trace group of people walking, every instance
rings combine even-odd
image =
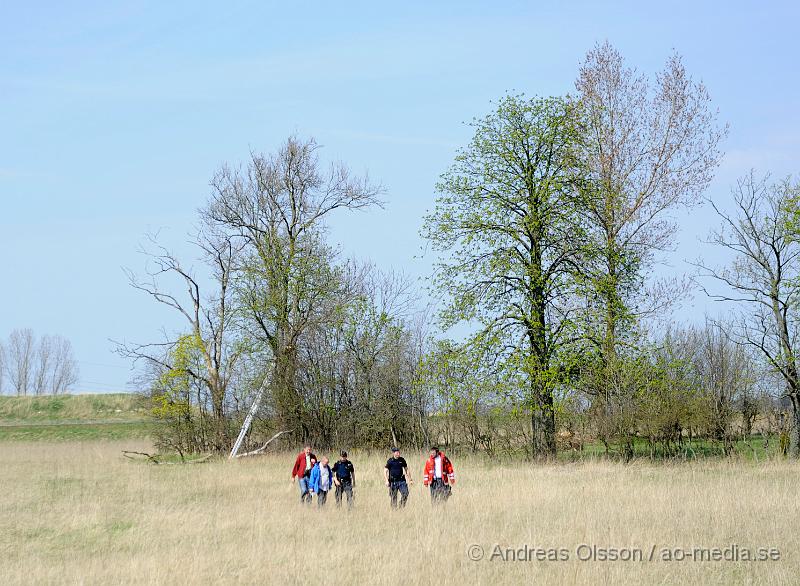
[[[342,501],[345,496],[349,507],[353,506],[353,490],[355,486],[355,471],[353,465],[348,459],[346,450],[340,453],[340,458],[331,469],[328,457],[324,457],[318,462],[315,455],[311,451],[311,445],[306,445],[303,450],[297,457],[292,470],[292,482],[298,481],[301,497],[301,502],[310,504],[312,500],[312,495],[317,494],[317,502],[319,506],[324,506],[327,500],[328,492],[335,487],[335,499],[338,507]]]
[[[348,508],[354,505],[355,469],[346,452],[342,450],[339,460],[331,467],[327,457],[322,457],[319,461],[312,452],[310,445],[306,445],[296,458],[292,471],[292,482],[298,481],[301,502],[310,505],[315,495],[319,507],[325,506],[329,492],[334,489],[337,508],[346,497]],[[432,503],[447,501],[451,493],[451,488],[455,481],[453,465],[444,453],[436,447],[431,447],[429,457],[425,463],[423,473],[423,485],[430,489]],[[399,448],[391,447],[391,457],[387,460],[384,470],[385,483],[389,490],[390,503],[393,508],[405,507],[409,496],[409,484],[414,484],[406,460],[402,457]]]

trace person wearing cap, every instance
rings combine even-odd
[[[310,504],[312,497],[309,491],[309,479],[311,471],[316,460],[315,455],[311,452],[311,448],[310,444],[306,444],[303,450],[298,455],[292,470],[292,484],[297,479],[299,486],[301,502]]]
[[[410,475],[405,459],[400,454],[400,450],[396,447],[391,447],[392,456],[387,461],[385,468],[385,475],[386,485],[389,489],[391,505],[394,509],[398,507],[398,493],[400,496],[399,508],[405,507],[409,495],[408,484],[413,484],[413,480]]]
[[[340,508],[343,494],[347,497],[348,508],[352,507],[354,498],[353,493],[355,486],[355,475],[353,463],[348,460],[348,455],[346,451],[341,451],[340,458],[334,465],[332,469],[334,474],[333,481],[335,485],[335,496],[336,506]]]
[[[423,478],[423,486],[430,486],[431,500],[434,504],[445,501],[450,497],[451,487],[455,482],[455,477],[452,464],[443,452],[440,451],[438,447],[431,447],[429,457],[424,467]]]

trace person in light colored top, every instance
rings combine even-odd
[[[319,463],[314,466],[311,471],[309,486],[311,493],[316,494],[318,507],[322,507],[326,505],[327,495],[333,484],[333,474],[329,465],[329,459],[326,457],[322,457]]]

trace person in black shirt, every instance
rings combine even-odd
[[[408,484],[413,484],[413,481],[409,473],[405,459],[400,456],[400,450],[396,447],[391,448],[392,453],[392,457],[388,459],[385,468],[385,473],[386,485],[389,489],[391,505],[395,509],[398,505],[398,492],[401,498],[399,504],[401,508],[405,506],[409,495]]]
[[[336,506],[340,508],[343,494],[347,497],[348,508],[352,507],[354,498],[353,494],[353,490],[355,486],[355,476],[353,464],[348,459],[346,451],[342,451],[340,460],[336,462],[332,468],[334,476]]]

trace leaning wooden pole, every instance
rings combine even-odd
[[[233,446],[229,458],[235,458],[248,432],[254,418],[260,407],[261,402],[267,386],[269,378],[265,377],[243,423],[242,427],[236,441]]]

